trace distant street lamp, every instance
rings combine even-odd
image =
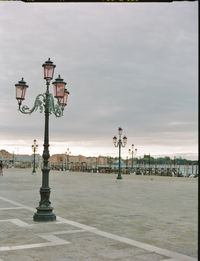
[[[15,155],[13,150],[12,158],[13,168],[15,167]]]
[[[137,148],[134,149],[134,144],[132,144],[132,148],[130,149],[129,150],[129,154],[131,154],[131,172],[133,172],[133,161],[134,157],[133,159],[134,154],[138,153],[137,152]]]
[[[38,145],[36,139],[34,139],[32,147],[34,157],[33,162],[33,169],[32,173],[36,173],[35,166],[35,154],[38,148]]]
[[[174,170],[176,167],[176,156],[174,156]]]
[[[119,147],[119,154],[118,169],[118,174],[117,179],[122,179],[121,172],[121,147],[125,147],[127,142],[127,138],[125,135],[122,140],[121,138],[123,130],[120,126],[118,129],[118,134],[119,136],[118,141],[116,136],[113,137],[113,143],[115,147]]]
[[[112,166],[112,160],[111,156],[108,156],[107,158],[107,162],[109,169],[110,173],[111,172]]]
[[[151,170],[150,165],[151,167],[151,161],[150,163],[151,159],[150,152],[149,154],[149,176],[151,174]]]
[[[68,147],[67,150],[65,153],[66,157],[65,162],[65,171],[68,170],[69,170],[69,155],[72,153],[68,150],[70,149]]]
[[[26,91],[28,87],[24,79],[15,84],[16,88],[16,99],[18,100],[19,112],[26,114],[30,114],[39,108],[41,113],[44,111],[45,117],[44,140],[43,160],[42,177],[42,185],[40,189],[40,193],[41,199],[37,208],[37,212],[34,214],[33,219],[35,221],[52,221],[56,220],[56,216],[53,212],[53,208],[51,205],[50,198],[49,175],[50,170],[49,163],[49,156],[50,158],[49,149],[49,116],[53,113],[57,117],[63,116],[64,109],[67,104],[67,100],[69,93],[66,88],[65,89],[66,84],[60,76],[53,82],[54,88],[54,96],[49,92],[50,83],[53,78],[55,66],[49,58],[43,65],[44,71],[44,78],[46,81],[46,92],[42,94],[37,95],[32,109],[25,105],[21,107],[22,103],[25,98]],[[57,103],[54,102],[54,97],[57,99]]]

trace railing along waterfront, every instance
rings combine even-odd
[[[145,165],[133,165],[133,170],[129,167],[123,167],[122,170],[122,174],[127,174],[146,175],[152,175],[165,176],[186,177],[193,176],[197,177],[199,172],[198,165],[175,165],[177,166],[164,164],[162,165]],[[77,163],[69,165],[69,171],[74,172],[82,172],[103,173],[117,173],[117,167],[115,166],[101,165],[95,166],[91,166],[88,164],[82,164],[77,162]],[[54,170],[65,171],[64,165],[61,163],[57,163],[59,164],[53,163],[55,164],[51,164],[51,169]]]
[[[187,177],[192,176],[192,175],[197,177],[199,173],[199,170],[198,165],[175,165],[177,166],[167,164],[163,164],[163,165],[151,165],[147,167],[148,166],[142,165],[144,166],[135,165],[134,168],[134,173],[140,175],[151,175],[170,176],[177,176],[182,177],[180,176]]]

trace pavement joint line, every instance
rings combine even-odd
[[[52,233],[53,234],[37,234],[38,236],[42,238],[55,244],[55,245],[66,244],[70,244],[71,242],[61,239],[56,236]]]
[[[175,257],[175,260],[180,261],[197,261],[197,259],[192,257],[188,256],[172,251],[164,249],[145,243],[144,243],[134,240],[120,236],[114,234],[99,230],[97,228],[89,226],[70,220],[57,216],[57,220],[60,221],[59,224],[64,223],[80,228],[95,234],[108,238],[121,242],[140,248],[146,250],[150,252],[153,252],[164,256],[172,258],[173,259],[169,261],[172,261]],[[14,201],[8,199],[0,196],[0,200],[1,199],[14,205],[23,207],[28,210],[35,212],[35,209]]]
[[[73,226],[78,227],[87,231],[92,231],[97,230],[97,228],[82,224],[75,221],[69,220],[66,219],[61,217],[57,216],[57,218],[60,222],[61,220],[60,224],[68,224]]]
[[[4,208],[0,208],[0,212],[2,210],[11,210],[24,209],[24,207],[19,207],[21,206],[17,207],[12,207]],[[1,261],[1,260],[0,259],[0,261]]]
[[[13,201],[4,197],[0,196],[0,200],[3,200],[16,206],[18,206],[22,208],[24,208],[33,212],[35,212],[35,208],[29,207],[20,203]]]
[[[73,230],[56,231],[50,232],[42,233],[42,235],[47,235],[51,234],[55,235],[70,234],[83,232],[87,232],[85,230],[79,229],[71,229]]]
[[[8,246],[0,247],[0,251],[5,251],[20,250],[34,248],[44,247],[51,246],[61,245],[66,244],[70,244],[70,242],[66,241],[64,241],[64,242],[57,239],[55,239],[55,242],[53,241],[42,243],[29,244],[13,246]],[[53,239],[53,235],[51,238]]]
[[[93,230],[90,232],[99,235],[121,242],[137,247],[143,249],[147,251],[156,253],[163,256],[175,258],[181,261],[195,261],[198,259],[188,256],[178,253],[164,249],[144,243],[138,241],[123,237],[110,233],[106,232],[96,229],[97,230]]]
[[[62,218],[58,217],[58,219],[63,221],[63,223],[65,223],[78,227],[95,234],[108,238],[125,243],[148,251],[157,253],[158,254],[174,258],[178,258],[178,260],[185,261],[196,261],[196,259],[192,257],[181,254],[171,251],[153,246],[149,244],[144,243],[134,240],[116,235],[114,234],[99,230],[97,228],[88,226],[80,223]]]
[[[39,226],[37,225],[41,223],[39,223],[29,224],[29,223],[22,221],[24,220],[16,219],[2,219],[4,220],[0,220],[0,222],[10,222],[20,227],[28,227]],[[54,224],[63,224],[63,221],[62,223],[60,222],[55,221]],[[50,222],[46,222],[48,223],[45,223],[45,225],[49,225],[53,223]]]
[[[4,220],[0,220],[0,222],[10,222],[20,227],[31,227],[32,225],[25,222],[19,219],[6,219]]]
[[[178,259],[171,258],[169,259],[163,259],[160,261],[178,261]]]

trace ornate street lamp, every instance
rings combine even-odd
[[[118,134],[119,136],[118,141],[116,136],[113,137],[113,143],[115,147],[119,147],[119,154],[118,169],[118,174],[117,179],[122,179],[121,172],[121,147],[125,147],[127,142],[127,138],[125,135],[122,140],[121,138],[123,130],[120,126],[118,129]]]
[[[151,167],[150,169],[151,163],[151,157],[149,152],[149,176],[151,173]]]
[[[133,158],[134,154],[138,153],[137,152],[137,148],[134,149],[134,144],[132,144],[132,148],[130,149],[129,150],[129,154],[131,154],[131,172],[133,172]]]
[[[68,147],[67,150],[65,153],[66,157],[65,162],[65,171],[68,170],[69,170],[69,156],[71,153]]]
[[[65,87],[66,83],[61,78],[59,74],[58,78],[53,82],[54,88],[54,96],[49,92],[50,83],[53,78],[55,66],[49,58],[43,65],[44,71],[44,78],[46,81],[46,92],[42,94],[37,95],[34,104],[33,108],[29,109],[27,105],[21,106],[23,101],[25,98],[26,91],[28,87],[23,79],[16,84],[16,99],[18,100],[19,112],[26,114],[30,114],[34,111],[36,111],[39,107],[41,114],[44,110],[45,117],[44,138],[43,162],[42,175],[42,185],[40,189],[40,193],[41,199],[37,208],[37,212],[34,214],[33,219],[35,221],[52,221],[56,220],[56,216],[53,212],[53,208],[51,205],[50,198],[49,175],[50,170],[49,163],[49,156],[50,158],[49,149],[49,118],[50,114],[54,114],[57,118],[63,116],[63,112],[64,108],[67,104],[67,98],[69,93]],[[55,97],[57,101],[57,104],[53,98]]]
[[[33,169],[32,174],[36,173],[35,166],[35,154],[38,148],[38,145],[36,139],[34,139],[32,147],[34,157],[33,162]]]

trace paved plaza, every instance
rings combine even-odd
[[[31,169],[4,169],[4,175],[0,177],[0,261],[112,261],[197,261],[197,238],[198,178],[148,176],[124,175],[122,180],[116,180],[117,174],[84,173],[57,171],[50,171],[51,202],[58,220],[51,222],[33,222],[33,216],[40,199],[39,190],[41,186],[41,173],[39,169],[34,176]]]

